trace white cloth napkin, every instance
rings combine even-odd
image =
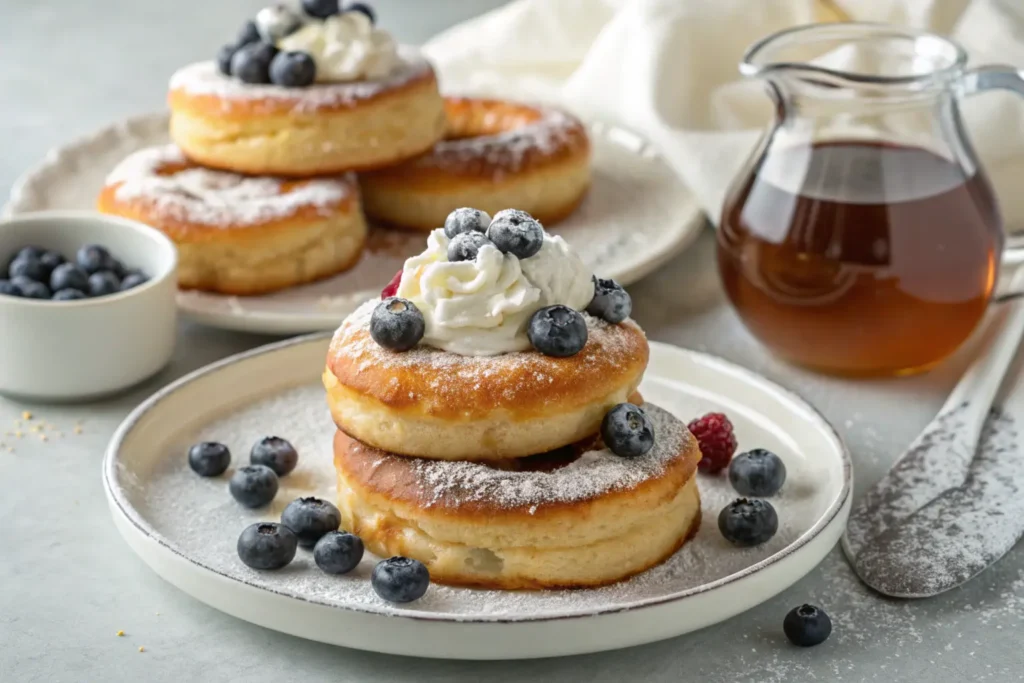
[[[822,0],[518,0],[443,32],[425,45],[425,51],[439,68],[446,92],[470,92],[556,102],[587,118],[618,124],[642,135],[658,147],[712,219],[716,221],[728,186],[773,115],[761,83],[742,80],[736,68],[746,48],[758,39],[783,28],[842,16]],[[1002,63],[1024,68],[1024,8],[1014,9],[1020,0],[834,0],[836,6],[851,19],[905,24],[946,34],[967,48],[973,64]],[[964,102],[963,111],[973,142],[995,184],[1009,228],[1024,229],[1024,193],[1014,187],[1024,180],[1024,98],[1007,93],[981,95]]]

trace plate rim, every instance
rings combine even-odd
[[[654,254],[621,273],[612,273],[626,287],[649,275],[693,244],[704,229],[705,216],[692,193],[652,145],[641,136],[622,127],[592,120],[586,123],[592,134],[599,135],[609,143],[640,157],[654,157],[662,160],[668,171],[673,173],[683,192],[680,213],[682,217],[676,236],[660,253]],[[213,311],[193,304],[189,299],[192,293],[186,290],[178,290],[177,304],[181,313],[202,324],[221,329],[264,334],[305,334],[327,331],[337,317],[346,315],[352,311],[332,310],[321,315],[313,313],[295,314],[282,311],[266,311],[236,310],[230,304],[227,311]],[[48,150],[41,160],[30,166],[17,177],[0,212],[0,219],[38,211],[19,208],[26,202],[30,187],[62,164],[65,155],[102,142],[103,138],[129,131],[166,125],[171,114],[164,110],[132,114],[107,123],[87,133],[79,135]],[[245,299],[228,295],[212,295],[225,302]]]
[[[217,372],[223,368],[259,356],[278,352],[289,347],[322,342],[331,338],[331,332],[318,332],[263,345],[219,360],[190,372],[157,391],[131,411],[118,427],[105,450],[102,465],[103,486],[113,515],[118,513],[146,540],[154,543],[164,551],[222,580],[238,583],[246,588],[265,591],[274,595],[341,612],[436,623],[485,624],[526,624],[585,619],[659,607],[725,588],[784,561],[815,540],[831,526],[844,509],[848,509],[853,489],[853,465],[848,447],[830,421],[802,396],[751,370],[715,355],[651,340],[652,351],[691,354],[718,370],[725,370],[766,385],[805,409],[824,426],[837,445],[842,467],[842,485],[829,506],[809,529],[777,552],[739,571],[711,582],[666,595],[646,599],[637,603],[568,614],[542,616],[481,618],[465,617],[450,613],[426,613],[390,606],[388,611],[361,605],[339,605],[251,583],[208,566],[181,552],[161,537],[126,498],[123,489],[116,482],[118,453],[128,433],[151,411],[172,394],[200,378]]]

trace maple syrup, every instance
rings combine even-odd
[[[991,185],[979,169],[970,169],[924,149],[883,143],[839,140],[778,151],[766,157],[733,190],[725,204],[718,239],[718,261],[725,290],[746,326],[771,350],[790,361],[833,373],[864,375],[905,374],[929,368],[953,353],[973,331],[983,316],[994,287],[1003,238],[1001,221]]]

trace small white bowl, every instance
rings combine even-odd
[[[176,336],[177,250],[165,235],[139,222],[87,211],[56,211],[24,214],[0,223],[0,268],[4,267],[18,250],[29,245],[55,250],[71,260],[80,247],[89,243],[103,246],[128,267],[141,269],[150,279],[147,283],[128,291],[94,299],[60,302],[0,296],[0,392],[34,400],[77,400],[112,394],[138,383],[160,371],[171,358]]]

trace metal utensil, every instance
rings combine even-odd
[[[1024,299],[1003,302],[1002,325],[960,381],[940,411],[883,478],[864,495],[854,509],[841,545],[859,577],[876,591],[895,597],[928,597],[959,586],[999,559],[1024,533],[1024,460],[1017,452],[1012,417],[991,409],[1024,334]],[[1013,278],[1017,290],[1024,281],[1024,269]]]

